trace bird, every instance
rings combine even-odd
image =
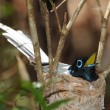
[[[0,23],[0,30],[3,30],[2,36],[4,36],[10,44],[11,44],[16,47],[19,51],[25,55],[30,62],[31,65],[34,66],[35,66],[35,61],[34,48],[32,44],[32,42],[31,37],[28,36],[23,33],[22,31],[18,30],[17,31],[8,26],[3,24],[4,23]],[[44,74],[45,73],[48,73],[49,71],[49,58],[46,53],[41,49],[43,48],[40,48],[41,61],[43,69]],[[68,75],[69,73],[68,69],[71,65],[59,62],[58,67],[57,73],[60,74],[64,74]]]
[[[95,61],[96,57],[96,53],[95,53],[93,54],[89,57],[83,57],[76,59],[74,63],[72,63],[74,64],[70,66],[68,70],[70,71],[70,75],[75,76],[73,77],[78,77],[90,82],[95,81],[100,77],[96,74],[95,69],[96,64]]]
[[[71,75],[75,77],[78,77],[83,78],[83,79],[91,82],[97,80],[99,76],[96,74],[95,69],[95,65],[96,65],[95,63],[96,53],[95,53],[89,57],[85,57],[79,58],[75,61],[73,65],[71,65],[59,62],[58,67],[57,73],[58,72],[60,74]],[[30,63],[33,63],[31,64],[35,65],[35,61],[34,50],[31,39],[27,36],[21,31],[17,31],[1,23],[0,24],[0,29],[3,29],[1,30],[6,31],[1,34],[7,39],[7,41],[13,45],[22,53],[29,59]],[[43,68],[43,72],[48,73],[49,69],[48,66],[49,68],[49,59],[45,52],[40,48],[41,58],[41,60]]]

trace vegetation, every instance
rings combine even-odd
[[[45,24],[45,28],[47,41],[48,54],[49,58],[49,66],[48,81],[45,80],[45,76],[43,72],[40,53],[40,48],[39,37],[38,28],[36,28],[36,23],[38,19],[39,18],[35,18],[35,14],[33,6],[33,0],[26,0],[26,4],[29,23],[30,30],[34,49],[35,57],[35,63],[34,67],[36,71],[35,73],[37,77],[36,81],[34,82],[31,81],[29,75],[26,65],[28,61],[14,48],[8,44],[7,43],[4,39],[4,38],[0,37],[1,41],[1,45],[0,50],[1,54],[0,65],[1,66],[0,70],[0,74],[1,78],[0,79],[0,110],[52,110],[56,109],[60,106],[72,100],[70,98],[66,99],[65,98],[51,103],[47,101],[49,95],[54,94],[59,92],[55,90],[55,84],[56,80],[59,80],[54,76],[56,76],[58,64],[60,61],[61,56],[65,43],[65,41],[68,35],[73,24],[77,18],[80,12],[85,4],[87,0],[81,0],[72,16],[68,22],[67,21],[67,13],[65,12],[63,24],[62,26],[59,19],[59,16],[57,11],[66,1],[67,0],[63,0],[57,7],[53,0],[49,0],[52,7],[51,13],[52,12],[56,13],[55,14],[56,20],[57,22],[58,30],[60,37],[57,49],[53,60],[52,47],[51,36],[50,17],[49,19],[50,13],[47,6],[47,5],[45,1],[39,0],[40,9],[44,24]],[[109,3],[104,16],[99,0],[96,0],[97,3],[99,8],[101,19],[101,34],[100,38],[99,45],[96,62],[98,65],[96,66],[97,74],[101,74],[99,73],[105,74],[105,78],[107,76],[110,71],[110,70],[109,66],[107,69],[103,70],[101,69],[102,57],[104,49],[106,33],[107,32],[107,28],[110,12],[110,1]],[[2,6],[1,4],[0,11],[1,22],[5,18],[7,22],[6,18],[12,16],[14,12],[14,10],[10,4],[6,2],[4,2]],[[45,92],[49,86],[52,90],[54,90],[47,93]],[[2,36],[2,31],[1,34]]]

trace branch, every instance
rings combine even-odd
[[[98,0],[96,0],[97,4],[98,5],[101,17],[102,21],[104,17],[104,16],[101,6],[100,1]]]
[[[19,73],[20,76],[22,81],[30,81],[30,78],[28,72],[24,63],[20,57],[18,53],[16,56],[18,69]]]
[[[74,13],[68,23],[66,27],[67,31],[68,29],[69,31],[72,26],[74,22],[79,14],[79,13],[86,2],[88,0],[81,0]]]
[[[67,25],[67,26],[62,28],[60,40],[58,46],[54,60],[52,67],[52,70],[50,70],[54,73],[58,72],[57,71],[58,63],[61,56],[62,51],[65,43],[66,37],[67,36],[69,31],[70,31],[70,29],[75,21],[77,17],[79,14],[79,13],[86,2],[88,0],[81,0],[75,11],[73,15],[70,19]]]
[[[67,21],[67,13],[66,11],[64,15],[63,26],[66,27]]]
[[[30,28],[32,39],[34,49],[35,55],[35,60],[36,66],[35,66],[37,73],[38,81],[42,82],[43,81],[43,77],[42,66],[41,61],[40,50],[38,37],[38,33],[37,32],[35,19],[34,12],[32,4],[33,4],[33,0],[26,0],[27,6],[28,16]]]
[[[58,10],[63,4],[64,3],[68,0],[63,0],[57,7],[56,5],[56,10]],[[55,11],[53,10],[49,11],[51,12]]]
[[[51,42],[51,35],[50,31],[49,18],[49,14],[46,3],[40,0],[39,0],[41,13],[43,17],[45,24],[46,34],[47,40],[47,44],[49,59],[49,67],[50,69],[53,61],[52,49],[51,45],[52,47]],[[49,68],[49,73],[51,73],[50,70]]]
[[[59,18],[57,10],[55,4],[52,4],[53,12],[54,10],[55,14],[58,26],[59,32],[61,32],[61,27]]]
[[[101,65],[103,52],[104,48],[106,35],[107,31],[107,27],[108,21],[110,14],[110,0],[104,16],[104,19],[102,20],[101,33],[99,44],[97,57],[96,62],[98,65],[96,67],[97,70],[101,70]]]

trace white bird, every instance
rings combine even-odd
[[[35,64],[35,58],[34,51],[31,39],[25,35],[22,31],[17,31],[1,23],[0,24],[0,28],[5,31],[1,34],[7,39],[8,43],[9,42],[13,45],[21,52],[30,60],[28,61],[33,61]],[[58,73],[60,73],[69,74],[69,70],[68,69],[71,65],[66,64],[62,63],[59,63],[58,68]],[[48,57],[40,47],[41,60],[42,64],[49,63],[49,59]],[[48,72],[49,69],[47,64],[46,66],[43,66],[43,70],[44,72]]]

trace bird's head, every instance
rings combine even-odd
[[[69,70],[71,75],[73,76],[82,78],[89,81],[93,81],[97,79],[98,77],[98,76],[95,72],[95,65],[96,65],[95,61],[96,57],[96,53],[95,53],[93,54],[89,57],[90,58],[86,57],[78,58],[74,63],[72,66],[70,66]]]

